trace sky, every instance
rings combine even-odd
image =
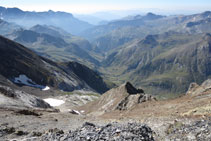
[[[211,10],[211,0],[0,0],[0,6],[9,7],[17,7],[23,10],[32,11],[45,11],[50,10],[59,11],[63,11],[80,14],[88,14],[97,12],[102,11],[126,10],[142,10],[155,9],[168,12],[168,11],[175,12],[183,11],[190,12],[200,12],[208,10]]]

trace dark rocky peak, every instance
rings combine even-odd
[[[145,92],[141,89],[136,89],[130,82],[126,82],[125,87],[127,91],[127,93],[132,94],[130,95],[135,94],[143,93]]]

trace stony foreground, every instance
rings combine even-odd
[[[53,130],[48,132],[47,134],[43,135],[41,140],[46,141],[56,140],[73,141],[80,141],[84,140],[91,141],[103,141],[107,140],[112,141],[132,141],[130,140],[139,141],[152,141],[154,140],[153,136],[153,132],[149,126],[143,125],[135,123],[130,123],[123,125],[115,123],[104,125],[106,126],[98,126],[92,123],[88,122],[84,123],[82,127],[72,132],[71,131],[65,135],[63,131],[59,130]]]

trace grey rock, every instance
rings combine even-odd
[[[46,109],[47,108],[51,108],[51,106],[47,103],[41,99],[37,97],[24,92],[25,91],[14,90],[9,87],[4,86],[0,85],[0,107],[5,108],[42,108]]]
[[[61,139],[65,141],[79,141],[83,140],[88,141],[108,141],[106,140],[113,141],[152,141],[154,140],[153,135],[154,133],[150,127],[136,123],[121,124],[115,123],[110,124],[103,126],[98,126],[92,123],[85,122],[82,127],[77,129],[74,131],[69,131],[69,133],[65,134],[58,134],[58,131],[48,133],[42,136],[42,140],[54,140],[56,141]]]

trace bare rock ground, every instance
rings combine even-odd
[[[97,106],[92,104],[97,101],[82,105],[85,101],[82,97],[82,101],[77,104],[73,104],[72,100],[79,100],[76,97],[71,100],[71,96],[66,97],[62,96],[56,97],[64,100],[67,99],[67,104],[54,108],[65,109],[74,109],[79,111],[83,110],[85,112],[78,115],[69,113],[67,110],[56,111],[36,110],[22,111],[19,109],[0,109],[0,140],[10,140],[14,139],[19,140],[51,140],[53,139],[58,140],[77,139],[71,136],[79,135],[83,137],[85,134],[90,136],[90,141],[92,137],[97,139],[102,134],[96,134],[98,128],[100,129],[106,127],[107,124],[112,123],[112,129],[119,129],[119,127],[128,127],[128,123],[140,125],[141,126],[136,127],[141,129],[142,125],[146,125],[153,133],[149,135],[155,140],[176,140],[199,141],[197,140],[208,141],[211,139],[211,112],[210,108],[211,102],[211,91],[209,81],[208,81],[200,86],[198,84],[194,89],[190,88],[190,92],[183,96],[176,99],[159,101],[155,100],[146,100],[143,102],[138,102],[127,109],[122,109],[114,108],[108,112],[104,112],[100,114],[94,114]],[[91,122],[94,126],[86,129],[85,122]],[[109,131],[107,135],[111,134]],[[125,93],[127,92],[124,88]],[[117,108],[119,103],[117,103]],[[79,105],[83,106],[78,107]]]

